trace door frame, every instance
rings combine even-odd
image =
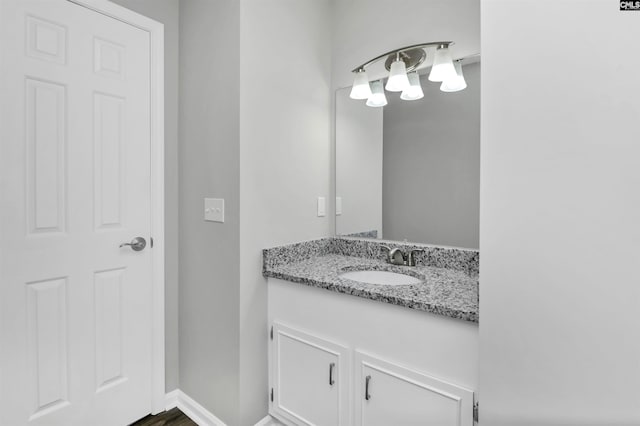
[[[78,5],[120,21],[147,32],[150,37],[150,122],[151,156],[150,160],[151,206],[152,270],[152,277],[151,384],[151,403],[152,415],[165,411],[165,321],[164,228],[164,71],[164,25],[138,13],[106,0],[66,0]]]

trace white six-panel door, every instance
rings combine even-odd
[[[150,33],[64,0],[2,0],[2,66],[0,170],[1,179],[0,256],[2,373],[2,421],[9,425],[124,425],[151,412],[151,346],[152,314],[151,255],[149,243],[141,252],[118,246],[139,236],[150,242]]]

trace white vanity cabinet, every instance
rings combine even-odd
[[[275,321],[272,330],[273,335],[271,356],[273,377],[272,414],[294,425],[326,425],[345,426],[349,424],[348,412],[349,380],[348,372],[349,356],[347,348],[337,344],[286,326]]]
[[[269,345],[269,391],[274,393],[269,408],[269,413],[287,425],[356,426],[398,425],[473,426],[474,391],[477,387],[478,324],[281,280],[268,278],[268,312],[271,335]]]
[[[356,372],[355,425],[360,426],[416,425],[453,426],[473,425],[473,392],[469,390],[424,374],[372,356],[356,350],[355,364]]]

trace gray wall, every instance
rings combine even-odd
[[[180,0],[181,39],[180,43],[180,388],[229,425],[253,425],[268,413],[266,283],[261,273],[261,250],[269,246],[330,235],[329,217],[318,218],[315,213],[317,195],[329,197],[330,113],[330,0],[231,1]],[[222,224],[203,222],[203,197],[221,197],[226,199],[226,222]]]
[[[239,2],[232,0],[180,0],[180,257],[180,320],[179,327],[180,349],[180,389],[228,424],[238,425],[239,323],[239,139],[239,45],[240,37]],[[225,223],[204,222],[203,217],[203,201],[205,197],[225,198]]]
[[[178,332],[178,219],[179,215],[178,206],[178,86],[179,72],[178,68],[179,34],[179,0],[111,0],[114,2],[160,22],[164,24],[165,32],[165,335],[166,390],[170,391],[178,388],[179,378],[178,359],[179,355]]]
[[[421,79],[425,94],[423,99],[410,102],[400,100],[396,94],[388,95],[389,105],[385,107],[384,120],[383,193],[383,230],[385,239],[404,240],[433,244],[475,248],[479,247],[479,188],[480,166],[480,63],[465,65],[463,70],[468,86],[465,90],[453,93],[444,93],[439,90],[439,83],[430,83],[424,75]]]
[[[268,406],[267,367],[267,282],[262,275],[262,249],[276,245],[331,235],[330,216],[316,217],[316,200],[318,196],[330,197],[330,152],[331,0],[243,0],[241,8],[241,136],[241,204],[240,355],[240,425],[253,425],[266,415]]]

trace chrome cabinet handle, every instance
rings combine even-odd
[[[127,246],[130,246],[131,249],[135,251],[139,251],[143,250],[146,246],[146,241],[144,238],[140,237],[136,237],[129,243],[124,243],[120,244],[120,248]]]
[[[333,371],[335,367],[335,363],[330,363],[329,368],[329,385],[332,386],[336,383],[335,382],[333,378]]]
[[[371,396],[369,392],[369,389],[371,377],[369,374],[365,379],[365,400],[367,400],[367,401],[371,399]]]

